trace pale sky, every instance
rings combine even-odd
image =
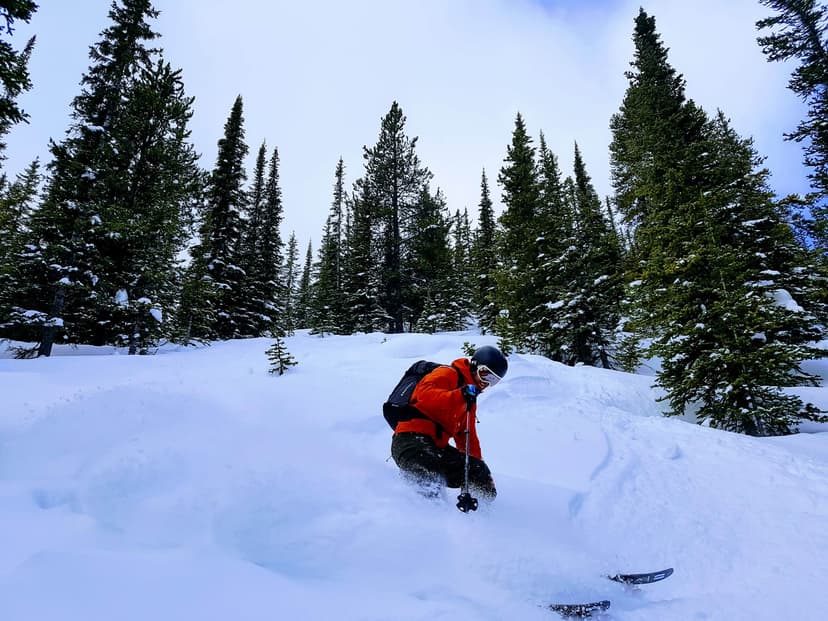
[[[182,69],[187,93],[197,99],[190,128],[204,168],[213,168],[217,143],[235,97],[242,94],[250,165],[262,140],[279,148],[285,213],[283,238],[296,231],[302,258],[310,238],[316,250],[331,202],[335,167],[340,155],[345,159],[347,187],[363,174],[362,146],[376,144],[381,120],[396,99],[407,117],[407,134],[419,137],[417,154],[434,175],[432,188],[442,188],[451,211],[467,208],[474,219],[477,215],[481,169],[486,169],[493,198],[499,203],[501,190],[496,181],[519,110],[536,142],[541,130],[565,173],[570,175],[575,140],[600,195],[611,194],[609,171],[610,116],[619,109],[628,82],[624,76],[633,55],[633,21],[641,5],[654,17],[673,66],[687,79],[687,94],[710,113],[721,107],[742,136],[752,136],[772,173],[771,185],[779,195],[808,189],[800,146],[783,140],[804,114],[804,107],[786,87],[790,67],[767,63],[756,42],[755,21],[770,13],[754,0],[446,0],[154,0],[162,15],[153,25],[171,65]],[[109,0],[43,0],[30,25],[20,25],[11,41],[19,49],[32,33],[39,37],[29,66],[34,87],[19,100],[31,117],[30,125],[19,125],[9,134],[6,168],[14,174],[37,156],[48,163],[48,139],[62,140],[69,121],[70,103],[89,64],[88,50],[108,23]]]

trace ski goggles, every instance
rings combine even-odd
[[[501,381],[502,378],[485,365],[479,365],[477,368],[477,373],[481,383],[488,387],[494,386]]]

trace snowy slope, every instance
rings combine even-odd
[[[543,602],[610,598],[612,620],[820,620],[828,618],[828,435],[817,426],[794,438],[752,439],[661,417],[650,377],[559,365],[536,356],[512,356],[508,379],[480,397],[479,430],[484,456],[494,472],[499,494],[495,503],[467,516],[454,509],[454,490],[437,502],[422,499],[402,482],[389,455],[390,432],[380,414],[381,402],[410,362],[422,358],[446,362],[461,355],[463,341],[494,345],[494,339],[468,332],[444,335],[369,335],[319,338],[301,334],[287,341],[300,365],[281,378],[267,375],[266,340],[228,342],[197,350],[168,349],[153,357],[114,356],[112,350],[64,349],[54,358],[26,361],[0,359],[0,620],[139,620],[549,620],[557,617],[539,606]],[[675,576],[636,593],[601,577],[610,572],[655,570],[674,565]],[[828,404],[826,389],[814,388],[807,397]]]

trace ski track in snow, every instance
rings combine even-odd
[[[435,335],[371,335],[317,338],[302,333],[286,341],[300,365],[281,378],[267,375],[266,340],[228,342],[193,350],[170,348],[153,357],[127,357],[85,347],[44,361],[0,360],[0,533],[0,618],[12,620],[182,619],[533,620],[556,618],[542,603],[612,599],[611,620],[821,620],[828,606],[824,582],[828,574],[828,437],[824,432],[758,440],[663,418],[650,378],[583,367],[568,368],[537,356],[514,355],[507,380],[481,396],[478,431],[500,493],[496,501],[467,516],[454,509],[456,489],[427,501],[402,481],[389,455],[390,435],[379,406],[409,363],[422,358],[446,362],[462,355],[462,343],[497,344],[494,338],[470,332]],[[656,570],[675,566],[675,576],[637,591],[601,578],[607,574]]]

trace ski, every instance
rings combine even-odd
[[[619,574],[606,576],[611,580],[628,585],[638,585],[654,583],[665,579],[673,574],[673,568],[669,568],[655,572],[628,574]]]
[[[573,604],[550,604],[548,608],[566,618],[587,618],[592,617],[595,613],[599,613],[607,610],[611,604],[609,600],[604,600],[589,603]]]

